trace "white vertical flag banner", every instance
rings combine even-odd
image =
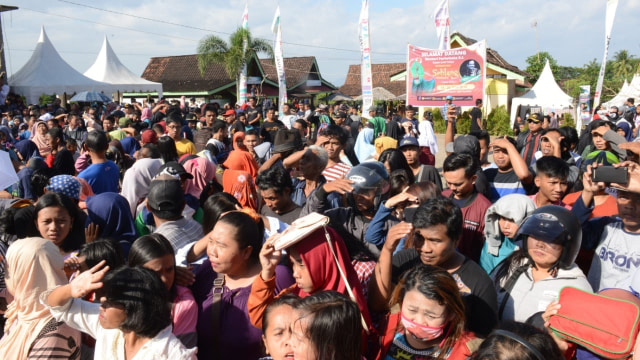
[[[359,37],[361,53],[361,81],[363,105],[362,110],[362,116],[369,119],[368,110],[373,104],[371,61],[370,43],[369,20],[369,0],[362,0],[362,6],[359,21]]]
[[[600,70],[596,87],[595,91],[593,107],[594,111],[600,103],[601,92],[603,84],[608,53],[609,43],[610,43],[612,27],[614,22],[615,14],[618,2],[618,0],[608,0],[606,8],[605,40],[604,54],[602,64]]]
[[[288,102],[287,93],[283,55],[282,40],[282,35],[280,19],[280,10],[278,5],[272,25],[272,32],[276,34],[274,50],[274,54],[279,86],[279,114],[281,118],[283,115],[283,105]]]
[[[435,10],[434,14],[437,37],[438,37],[438,50],[450,50],[450,45],[449,41],[450,37],[450,27],[449,4],[449,0],[442,0]]]
[[[238,103],[241,105],[246,103],[247,99],[247,64],[243,64],[240,76],[239,83],[238,92],[239,90]],[[242,28],[246,30],[248,29],[248,3],[246,3],[242,18]],[[246,53],[247,45],[248,47],[247,40],[246,36],[243,41],[243,53]]]

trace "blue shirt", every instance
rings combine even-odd
[[[103,163],[93,164],[78,174],[78,177],[86,180],[90,185],[95,194],[100,194],[106,192],[112,192],[119,193],[119,186],[120,172],[118,167],[113,161],[108,160]]]

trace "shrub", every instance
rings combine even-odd
[[[487,130],[491,135],[496,136],[506,136],[504,135],[513,136],[513,131],[510,124],[510,118],[505,106],[501,105],[490,112],[487,119]]]
[[[446,128],[444,120],[441,113],[441,108],[437,107],[428,110],[426,111],[431,111],[433,115],[434,131],[436,133],[444,134],[446,132]]]
[[[471,118],[468,111],[465,111],[457,117],[456,124],[456,125],[457,134],[469,134],[470,130],[471,120]]]
[[[575,128],[576,125],[573,117],[572,114],[568,113],[564,113],[563,115],[562,126],[569,126]]]

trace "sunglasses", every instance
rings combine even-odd
[[[526,121],[529,123],[533,123],[537,124],[541,122],[538,120],[538,121],[530,119]]]

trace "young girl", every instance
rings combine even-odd
[[[297,318],[296,308],[300,302],[300,298],[292,294],[286,294],[273,301],[265,310],[262,326],[263,335],[262,336],[266,352],[269,356],[260,360],[282,360],[293,357],[293,350],[291,346],[291,327]]]
[[[514,241],[519,228],[525,218],[532,214],[536,208],[535,204],[529,197],[519,194],[510,194],[502,197],[490,207],[487,210],[485,216],[485,227],[484,229],[485,241],[480,257],[480,266],[489,274],[505,258],[519,247]]]
[[[78,250],[84,242],[84,235],[81,224],[75,222],[79,215],[79,210],[75,202],[68,196],[58,193],[47,193],[38,200],[35,206],[34,218],[37,229],[42,237],[53,242],[58,247],[60,252],[64,257],[68,257],[73,251]]]
[[[54,288],[40,297],[41,302],[48,307],[56,320],[65,322],[70,326],[88,334],[96,339],[95,352],[95,360],[108,359],[147,359],[196,360],[196,349],[186,349],[182,344],[171,332],[170,304],[165,286],[154,271],[139,267],[133,268],[124,266],[106,273],[110,269],[102,263],[80,274],[69,284]],[[88,302],[80,299],[90,292],[103,288],[103,293],[99,304]]]
[[[325,359],[340,360],[361,360],[361,339],[362,325],[360,321],[361,315],[357,304],[338,292],[332,291],[324,291],[307,297],[301,300],[297,308],[298,317],[292,325],[291,345],[293,352],[293,357],[298,360],[321,360]]]
[[[130,249],[128,261],[130,267],[141,266],[156,272],[170,293],[172,305],[171,317],[173,326],[173,334],[188,348],[196,347],[197,341],[196,326],[198,313],[198,309],[192,293],[188,288],[181,286],[175,284],[175,256],[173,248],[166,238],[160,234],[149,234],[141,237],[134,242]]]
[[[481,341],[474,341],[475,335],[464,330],[465,320],[464,306],[455,280],[447,271],[436,267],[420,264],[407,272],[394,290],[391,301],[392,307],[400,307],[399,311],[390,314],[381,331],[381,350],[376,359],[391,360],[413,358],[442,360],[447,359],[466,359]]]

